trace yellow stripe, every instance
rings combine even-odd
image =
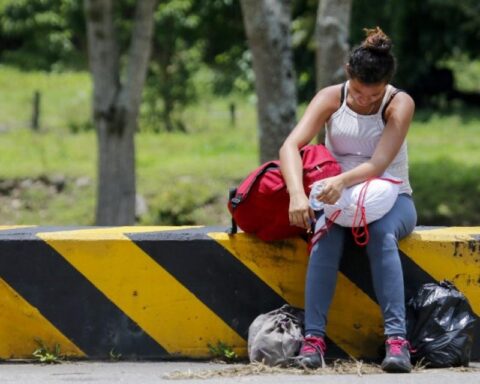
[[[477,236],[476,242],[480,242],[479,235],[480,237],[480,227],[442,227],[444,228],[426,229],[416,229],[412,236],[419,239],[426,241],[462,241],[466,240],[469,241],[476,239],[472,236]]]
[[[305,242],[300,239],[295,239],[273,243],[265,243],[250,235],[241,233],[231,237],[225,233],[209,233],[209,236],[218,242],[253,272],[291,305],[302,308],[304,307],[304,283],[308,260],[308,256]],[[328,317],[327,333],[331,340],[347,353],[354,357],[373,356],[378,355],[377,348],[383,341],[383,323],[379,306],[345,276],[339,272],[336,290]]]
[[[407,255],[420,267],[437,280],[447,279],[453,282],[467,297],[474,311],[480,315],[480,239],[474,239],[471,234],[479,234],[480,228],[448,228],[436,230],[424,230],[416,231],[410,236],[400,242],[400,249]]]
[[[17,358],[32,358],[32,352],[39,347],[34,339],[39,339],[48,347],[54,349],[55,345],[59,343],[61,350],[61,354],[68,356],[85,357],[85,353],[81,350],[67,338],[53,325],[35,308],[26,301],[2,279],[0,277],[0,311],[1,315],[0,320],[0,358],[4,359]]]
[[[36,226],[30,225],[11,225],[13,226],[5,225],[0,225],[0,231],[13,229],[28,228],[30,227],[31,228]]]
[[[59,232],[42,233],[38,235],[66,259],[148,334],[170,353],[194,356],[208,356],[208,343],[216,344],[219,340],[234,347],[237,353],[245,355],[245,340],[240,336],[171,275],[123,234],[171,230],[178,227],[116,227],[118,228],[93,229]]]

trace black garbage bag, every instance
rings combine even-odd
[[[472,347],[475,323],[477,319],[464,295],[449,281],[443,281],[438,284],[434,283],[424,284],[417,293],[407,304],[407,336],[413,349],[411,358],[415,362],[420,361],[427,366],[434,367],[468,366]]]

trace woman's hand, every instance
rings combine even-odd
[[[310,208],[309,203],[307,196],[302,192],[298,193],[290,196],[289,215],[290,224],[299,227],[304,228],[308,231],[311,231],[312,224],[315,220],[315,216],[314,211]]]
[[[323,187],[322,192],[318,194],[317,199],[321,202],[332,205],[338,201],[341,196],[342,192],[346,186],[341,174],[333,177],[326,178],[322,180]]]

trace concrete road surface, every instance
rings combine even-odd
[[[0,363],[0,383],[26,383],[30,384],[85,383],[117,384],[122,383],[156,384],[160,383],[181,384],[225,384],[235,383],[256,384],[294,384],[299,383],[332,384],[397,384],[480,384],[480,363],[472,363],[470,368],[466,371],[445,369],[436,369],[422,370],[408,374],[386,374],[380,373],[359,375],[355,374],[285,374],[285,372],[255,375],[251,375],[246,365],[227,365],[215,363],[183,362],[67,362],[57,365],[48,365],[17,363]],[[241,371],[232,377],[222,377],[221,374],[234,374],[234,370]],[[179,379],[172,379],[171,376],[182,377]],[[205,376],[212,376],[209,378],[200,378]]]

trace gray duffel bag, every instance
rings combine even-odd
[[[249,327],[248,338],[248,353],[250,362],[261,362],[270,366],[285,366],[290,364],[299,351],[303,338],[304,316],[304,311],[285,304],[280,308],[258,316]]]

